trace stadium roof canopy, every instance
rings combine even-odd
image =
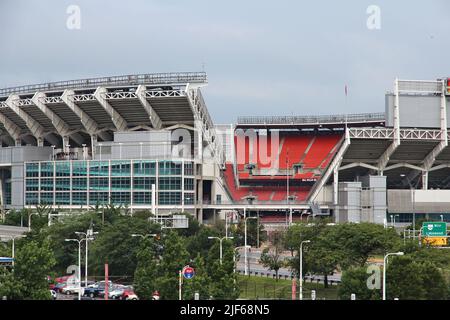
[[[3,136],[7,135],[11,142],[34,138],[39,141],[45,140],[52,144],[59,140],[58,136],[68,137],[77,144],[81,144],[94,135],[103,140],[110,140],[112,131],[159,129],[178,124],[193,125],[195,119],[200,119],[209,126],[213,125],[199,89],[207,84],[207,77],[205,72],[180,72],[172,73],[140,74],[64,81],[22,86],[0,89],[0,128]]]

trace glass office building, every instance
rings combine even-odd
[[[46,204],[58,207],[73,207],[90,206],[110,204],[127,206],[137,208],[151,208],[152,202],[152,185],[155,185],[156,195],[156,201],[159,206],[170,206],[193,205],[195,198],[195,187],[194,162],[182,160],[178,161],[161,160],[74,160],[72,161],[50,161],[28,162],[24,164],[25,187],[24,194],[25,206],[34,206],[40,204]]]

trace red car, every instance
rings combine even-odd
[[[136,294],[135,294],[133,290],[129,289],[125,289],[120,297],[120,300],[138,300],[138,298]]]

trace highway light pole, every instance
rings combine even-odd
[[[10,237],[12,241],[12,267],[14,267],[15,261],[15,239],[18,238],[23,238],[27,236],[25,235],[20,235],[16,236],[12,236]]]
[[[30,212],[28,216],[28,231],[31,232],[31,217],[34,215],[38,215],[38,213],[32,213]]]
[[[299,300],[303,300],[303,271],[302,267],[303,263],[303,244],[305,243],[309,243],[312,241],[308,240],[303,240],[300,245],[299,258],[300,259],[299,266]]]
[[[98,232],[93,232],[93,230],[92,229],[88,229],[86,233],[82,232],[75,232],[75,234],[79,235],[83,235],[86,237],[80,240],[86,240],[85,262],[85,287],[89,286],[88,285],[88,241],[91,240],[91,241],[95,239],[94,238],[93,236],[96,234],[98,234]]]
[[[85,239],[65,239],[66,242],[78,242],[78,282],[78,300],[81,300],[81,242]]]
[[[389,253],[384,256],[383,265],[383,300],[386,300],[386,272],[387,260],[389,256],[400,256],[404,255],[404,252],[398,252],[394,253]]]
[[[222,243],[224,239],[232,239],[235,237],[221,237],[223,238],[218,237],[214,237],[211,236],[207,238],[210,239],[215,239],[219,240],[220,244],[220,263],[222,266],[222,262],[223,252]]]
[[[252,247],[247,245],[247,220],[250,219],[256,219],[256,217],[245,217],[244,220],[244,235],[245,259],[244,266],[245,271],[245,275],[248,275],[248,262],[247,255],[248,247]],[[256,227],[259,229],[259,226]]]

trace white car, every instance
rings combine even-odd
[[[120,285],[114,285],[108,293],[108,297],[111,299],[116,299],[118,298],[123,294],[125,287]]]
[[[79,287],[77,284],[67,284],[66,286],[61,289],[61,293],[68,295],[74,294],[78,294],[80,288]],[[84,290],[83,286],[82,288],[81,286],[81,294],[83,294]]]

